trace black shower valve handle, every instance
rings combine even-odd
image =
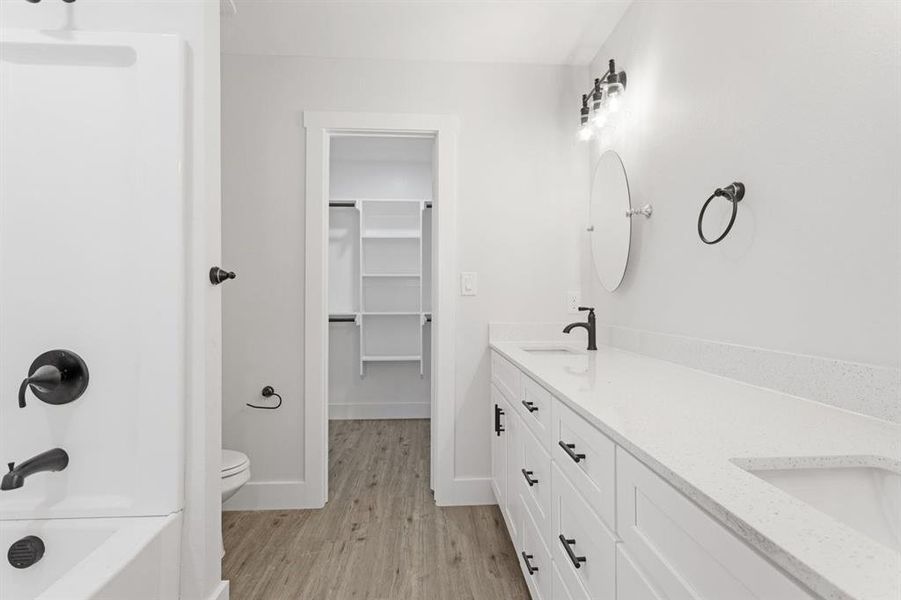
[[[29,369],[27,376],[20,385],[18,396],[18,406],[24,409],[26,405],[26,395],[29,390],[39,399],[48,404],[55,405],[66,404],[78,399],[86,390],[89,380],[89,374],[87,366],[83,359],[71,351],[58,349],[44,352],[33,361]]]

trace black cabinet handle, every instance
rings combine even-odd
[[[540,482],[538,480],[531,477],[534,472],[526,469],[522,469],[521,471],[527,483],[530,487]]]
[[[574,452],[575,444],[568,444],[562,441],[559,441],[558,444],[569,456],[574,462],[578,463],[582,460],[586,459],[586,455],[581,453]]]
[[[503,409],[502,409],[495,403],[495,419],[494,428],[495,432],[498,437],[500,436],[501,432],[505,431],[505,428],[502,426],[500,418],[504,413]]]
[[[559,534],[559,539],[573,565],[577,569],[581,567],[581,563],[587,562],[587,558],[583,556],[577,556],[571,547],[576,543],[575,539],[567,539],[563,534]]]
[[[523,559],[529,575],[532,575],[539,570],[537,566],[531,565],[530,560],[535,557],[531,554],[527,554],[524,550],[521,554]]]
[[[530,413],[539,411],[539,407],[536,406],[534,402],[523,400],[522,403]]]

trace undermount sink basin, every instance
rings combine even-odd
[[[901,552],[901,474],[878,467],[818,467],[790,469],[745,469],[749,472],[794,497],[897,552]]]
[[[534,354],[557,355],[578,354],[582,353],[573,348],[562,346],[558,347],[523,347],[522,350],[528,353]]]

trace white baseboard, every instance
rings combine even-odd
[[[292,509],[321,508],[321,504],[310,500],[306,482],[300,481],[251,481],[244,486],[230,499],[223,506],[223,511],[252,510],[269,510]]]
[[[382,419],[420,419],[429,418],[430,412],[430,403],[363,403],[329,404],[329,420]]]
[[[491,487],[490,478],[455,478],[446,497],[436,499],[438,506],[460,506],[493,505],[497,503],[494,493]]]
[[[209,595],[208,600],[229,600],[229,581],[224,580],[219,582],[219,583],[212,593]]]

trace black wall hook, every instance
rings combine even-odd
[[[213,266],[210,270],[209,274],[210,282],[214,285],[218,285],[225,281],[236,278],[236,273],[227,271],[217,266]]]
[[[712,195],[705,201],[699,214],[697,228],[699,236],[704,243],[710,245],[718,243],[724,239],[729,233],[734,224],[737,214],[737,207],[739,202],[744,198],[745,192],[745,187],[743,183],[739,182],[735,182],[723,188],[716,189]],[[720,236],[712,240],[709,239],[704,235],[702,226],[705,213],[712,200],[718,197],[723,197],[732,203],[732,213],[728,224]]]

